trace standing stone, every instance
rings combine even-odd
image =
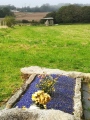
[[[53,25],[54,23],[54,21],[52,20],[50,20],[50,25]]]
[[[50,21],[46,20],[45,25],[48,26],[49,26],[49,22]]]

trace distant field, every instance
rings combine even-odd
[[[43,18],[47,15],[45,14],[48,14],[48,12],[38,12],[34,13],[33,11],[33,13],[29,12],[17,12],[13,13],[16,15],[16,20],[23,20],[24,19],[30,21],[34,20],[37,21],[41,21],[39,20]]]
[[[17,26],[14,28],[0,29],[0,105],[7,101],[8,98],[22,85],[22,81],[20,75],[20,68],[27,66],[31,66],[34,65],[51,68],[56,68],[64,70],[68,70],[86,72],[90,72],[90,24],[84,24],[82,25],[69,25],[51,26],[47,27],[45,26]]]

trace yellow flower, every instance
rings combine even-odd
[[[43,105],[46,110],[47,106],[45,105]]]
[[[44,93],[44,91],[42,90],[40,90],[36,93],[39,95]]]
[[[32,100],[35,101],[37,97],[37,95],[36,94],[32,94]]]
[[[48,103],[46,102],[49,102],[51,99],[50,95],[46,93],[43,92],[45,91],[40,90],[38,91],[33,94],[32,95],[32,102],[33,100],[36,104],[37,103],[44,105]]]
[[[24,106],[22,106],[22,109],[24,110],[28,109]]]

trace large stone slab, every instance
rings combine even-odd
[[[43,110],[37,109],[39,110],[36,109],[32,110],[26,109],[28,110],[17,109],[19,108],[12,108],[14,109],[4,110],[1,112],[0,113],[0,120],[74,120],[74,116],[70,114],[68,114],[58,110]]]
[[[81,78],[76,78],[75,92],[74,99],[74,119],[77,120],[81,120],[81,118],[83,114],[82,106],[81,97]]]
[[[89,79],[90,75],[89,73],[87,73],[89,74],[80,72],[72,71],[65,71],[57,69],[52,69],[36,66],[32,66],[30,67],[26,67],[21,69],[21,73],[24,75],[27,75],[25,74],[30,75],[33,73],[40,74],[59,74],[69,76],[73,78],[77,78],[76,79],[75,94],[73,100],[74,98],[74,115],[73,115],[75,120],[81,120],[81,119],[83,112],[82,108],[81,95],[81,80],[84,79]]]
[[[28,78],[30,75],[34,73],[39,74],[45,74],[43,73],[50,74],[58,74],[65,75],[75,78],[79,77],[83,79],[85,82],[89,81],[90,83],[90,73],[86,73],[73,71],[65,71],[58,69],[51,69],[37,66],[29,66],[31,67],[27,67],[21,68],[21,72],[23,76],[23,78]]]
[[[75,78],[76,78],[75,95],[73,99],[74,99],[74,113],[73,115],[63,112],[59,110],[39,110],[39,109],[34,110],[26,109],[28,110],[23,110],[18,108],[14,108],[6,110],[1,111],[0,114],[1,119],[0,120],[6,120],[7,117],[7,120],[13,120],[13,115],[15,118],[15,120],[19,120],[23,119],[28,120],[81,120],[82,112],[81,94],[81,80],[82,78],[87,79],[89,79],[90,75],[88,72],[88,74],[80,72],[69,71],[69,72],[57,69],[54,69],[42,68],[38,66],[32,66],[30,67],[26,67],[21,69],[21,73],[23,74],[25,81],[25,82],[24,86],[20,88],[21,91],[23,90],[25,91],[27,87],[34,78],[36,76],[32,77],[32,75],[41,74],[59,74],[69,76]],[[7,102],[6,107],[6,108],[10,108],[7,106],[11,104],[12,107],[13,102],[14,100],[14,104],[17,98],[18,100],[17,93],[16,95],[15,100],[11,99]],[[12,117],[10,118],[9,116],[11,115]],[[21,94],[22,92],[20,92],[20,96]],[[6,118],[4,117],[7,116]],[[12,97],[13,99],[13,96]]]

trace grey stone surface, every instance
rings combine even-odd
[[[14,109],[4,110],[0,113],[0,120],[37,120],[38,114],[31,111],[29,113],[27,110],[23,110],[16,108],[12,108]]]
[[[50,74],[59,74],[69,76],[73,78],[76,78],[75,95],[73,99],[74,99],[74,115],[73,115],[75,120],[81,120],[82,113],[82,109],[81,96],[81,90],[80,92],[81,88],[81,82],[82,78],[85,78],[86,79],[90,77],[90,74],[89,73],[85,73],[73,71],[65,71],[57,69],[54,69],[42,68],[38,66],[33,66],[29,67],[26,67],[21,69],[21,73],[26,74],[30,74],[34,73],[39,74],[45,74],[43,73]]]
[[[24,118],[26,120],[35,120],[33,119],[38,120],[81,120],[82,112],[81,96],[81,91],[80,93],[81,85],[81,80],[82,78],[86,79],[90,79],[90,74],[80,72],[70,71],[69,72],[57,69],[54,69],[42,68],[38,66],[33,66],[29,67],[26,67],[21,69],[21,73],[26,75],[30,76],[29,78],[29,79],[26,79],[26,81],[23,87],[19,89],[21,90],[21,91],[26,89],[27,87],[33,79],[31,76],[31,74],[35,74],[33,75],[40,74],[59,74],[69,76],[75,78],[76,78],[75,94],[74,99],[74,115],[73,115],[66,113],[63,112],[59,110],[38,110],[40,109],[32,110],[28,109],[24,111],[23,110],[14,108],[15,109],[6,110],[6,112],[3,111],[3,113],[1,112],[0,111],[1,115],[2,118],[7,114],[7,116],[13,115],[17,117],[13,119],[13,120],[15,119],[16,120],[23,120],[23,117],[23,115],[25,115],[24,117],[29,116],[26,118]],[[0,119],[0,120],[4,120],[4,119]],[[7,120],[9,120],[8,118],[10,118],[8,117]],[[32,78],[31,80],[30,78],[31,77]],[[12,119],[11,117],[10,120]],[[20,118],[21,116],[21,119]]]
[[[18,99],[19,99],[23,92],[21,88],[20,90],[17,91],[9,100],[6,104],[6,108],[11,108],[14,104],[14,102],[15,104]]]
[[[28,110],[30,109],[24,110],[16,108],[12,108],[14,109],[4,110],[0,113],[0,120],[74,120],[74,119],[73,115],[65,113],[59,110],[39,110],[41,109],[35,110]]]
[[[51,69],[37,66],[29,66],[31,67],[27,67],[21,68],[21,73],[23,74],[27,74],[27,75],[35,73],[38,74],[44,74],[42,73],[51,74],[60,74],[70,76],[74,78],[81,77],[79,78],[84,78],[86,82],[87,80],[90,81],[90,73],[85,73],[73,71],[65,71],[57,69]]]
[[[77,120],[81,120],[81,117],[83,113],[82,112],[82,108],[81,95],[81,90],[80,92],[81,88],[81,78],[76,78],[76,84],[75,89],[74,102],[74,119]]]
[[[27,85],[28,83],[28,85],[32,82],[36,75],[36,73],[33,73],[26,82]]]
[[[90,120],[90,89],[88,85],[89,84],[84,83],[86,84],[83,84],[83,95],[82,102],[83,100],[83,105],[84,111],[83,109],[84,115],[85,120]]]
[[[29,85],[35,77],[36,75],[37,74],[32,74],[29,78],[28,80],[27,78],[27,80],[23,86],[10,98],[6,104],[6,108],[12,108],[12,107],[17,101],[26,90],[27,89]]]

